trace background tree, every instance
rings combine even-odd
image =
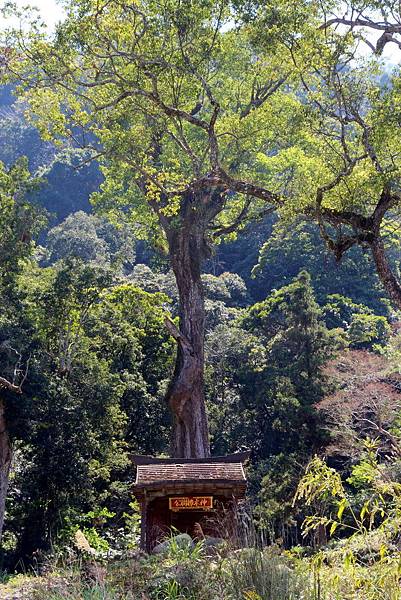
[[[8,169],[23,156],[27,158],[29,170],[33,177],[42,177],[42,184],[39,191],[33,192],[30,198],[47,211],[49,223],[53,225],[64,219],[72,212],[80,210],[90,211],[89,194],[97,189],[102,180],[97,162],[82,165],[82,157],[77,149],[72,146],[68,148],[59,148],[49,141],[41,139],[38,129],[26,118],[26,105],[15,96],[14,86],[2,85],[0,92],[0,159]]]
[[[118,228],[104,218],[93,215],[89,215],[83,211],[79,211],[70,215],[61,223],[48,231],[46,240],[47,262],[52,263],[64,258],[79,258],[84,262],[88,262],[109,267],[113,266],[117,270],[130,271],[135,261],[135,240],[128,226],[122,225]]]
[[[280,536],[283,523],[294,525],[291,502],[301,467],[317,449],[324,445],[325,436],[316,406],[330,387],[330,383],[324,371],[328,359],[336,354],[340,347],[338,332],[330,332],[324,324],[322,311],[316,303],[308,274],[302,271],[290,284],[275,291],[265,300],[246,309],[236,322],[218,326],[206,337],[207,363],[207,384],[213,448],[217,453],[229,452],[239,447],[250,447],[253,452],[252,466],[249,470],[250,495],[259,502],[258,516]]]
[[[265,299],[257,296],[263,291],[265,295],[268,290],[277,289],[285,285],[303,269],[310,274],[317,301],[321,305],[326,305],[331,294],[338,294],[368,306],[378,314],[388,315],[389,309],[388,302],[384,297],[385,293],[381,285],[367,249],[356,245],[345,254],[340,262],[336,261],[335,257],[322,238],[317,224],[309,221],[294,222],[290,228],[279,219],[274,226],[272,233],[260,247],[257,263],[252,270],[253,280],[250,285],[255,300]],[[390,244],[392,264],[397,267],[398,252],[396,244]]]
[[[235,444],[252,447],[258,459],[264,459],[272,454],[295,448],[302,427],[311,428],[308,434],[313,440],[313,407],[323,395],[327,387],[327,380],[323,368],[329,357],[335,354],[339,348],[337,332],[330,332],[324,324],[322,311],[316,303],[308,274],[303,272],[288,285],[276,291],[265,300],[246,309],[235,322],[220,325],[208,334],[206,343],[208,364],[207,378],[213,425],[213,444],[218,452],[232,451]]]
[[[16,535],[17,545],[15,551],[18,556],[28,558],[39,549],[47,549],[62,531],[79,524],[85,513],[105,510],[115,513],[116,527],[121,525],[122,514],[129,509],[132,470],[129,452],[165,452],[168,447],[170,421],[168,409],[163,401],[168,375],[172,371],[173,348],[164,324],[164,308],[167,298],[161,294],[149,294],[131,284],[115,285],[111,272],[100,267],[71,260],[53,267],[40,268],[33,263],[20,275],[21,311],[29,327],[34,348],[29,371],[19,402],[14,402],[9,406],[10,434],[19,445],[7,519],[8,531]],[[160,432],[155,441],[153,432],[156,428]]]
[[[21,299],[17,287],[16,280],[23,266],[23,261],[33,252],[32,238],[40,227],[39,215],[33,206],[27,202],[27,195],[38,183],[33,181],[27,168],[27,161],[22,159],[8,170],[1,163],[0,168],[0,300],[2,308],[0,319],[0,353],[2,366],[0,376],[0,540],[2,534],[6,499],[12,456],[12,444],[10,434],[10,424],[6,413],[8,401],[16,395],[21,395],[24,382],[28,373],[30,349],[29,338],[26,334],[26,324],[20,312]]]

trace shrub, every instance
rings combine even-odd
[[[391,330],[390,326],[385,317],[367,314],[354,314],[348,331],[348,335],[350,340],[350,345],[355,348],[371,348],[375,345],[382,345],[386,344],[390,336]]]

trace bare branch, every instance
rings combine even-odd
[[[215,227],[213,233],[213,238],[215,238],[232,233],[238,230],[244,222],[251,206],[252,198],[248,197],[246,202],[244,206],[239,214],[232,224],[224,227]],[[260,219],[272,213],[276,210],[277,206],[271,206],[259,212],[256,218]]]
[[[179,343],[182,348],[184,352],[192,356],[193,354],[193,349],[192,345],[189,341],[176,326],[170,318],[166,316],[164,320],[165,325],[168,331],[173,338]]]
[[[269,82],[264,85],[258,90],[256,90],[253,88],[250,102],[241,110],[240,117],[244,118],[250,114],[254,110],[258,108],[282,86],[288,78],[288,75],[280,78],[274,82]]]
[[[16,385],[6,379],[7,378],[0,377],[0,388],[6,389],[13,392],[18,394],[22,394],[22,392],[21,385]]]
[[[365,17],[360,17],[355,19],[343,17],[334,17],[324,22],[320,27],[320,29],[325,29],[333,25],[344,25],[348,26],[352,28],[359,27],[365,27],[394,34],[395,33],[401,33],[401,24],[397,24],[395,23],[391,24],[383,22],[376,22],[372,20]]]
[[[327,29],[333,26],[337,27],[340,25],[348,26],[353,34],[356,28],[365,28],[383,32],[376,42],[375,46],[367,39],[359,33],[353,35],[359,38],[368,45],[371,50],[377,55],[381,55],[387,43],[394,43],[401,48],[401,41],[393,36],[401,33],[401,23],[399,22],[389,23],[386,19],[382,21],[376,21],[359,13],[357,17],[353,17],[353,15],[340,17],[336,16],[326,20],[320,27],[320,29]]]

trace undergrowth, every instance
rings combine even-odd
[[[7,600],[17,597],[32,600],[400,600],[400,566],[390,561],[364,565],[355,560],[341,561],[328,552],[321,552],[310,558],[282,553],[276,548],[245,548],[238,550],[226,551],[225,555],[210,557],[197,550],[194,556],[179,556],[174,551],[160,556],[138,556],[128,560],[111,563],[96,570],[95,563],[73,563],[60,566],[45,577],[25,577],[20,596],[7,595],[0,586],[0,598]]]

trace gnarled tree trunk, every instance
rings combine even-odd
[[[12,459],[12,449],[11,442],[8,431],[5,413],[5,404],[4,400],[0,398],[0,542],[2,537],[5,512],[5,506],[9,482],[9,476]]]
[[[393,271],[386,255],[384,244],[381,238],[377,235],[370,242],[370,247],[375,264],[377,273],[383,285],[383,286],[398,309],[401,309],[401,285]]]
[[[207,254],[207,245],[205,237],[206,225],[205,216],[201,214],[202,208],[201,201],[194,204],[189,199],[182,212],[179,225],[170,227],[167,233],[171,265],[175,275],[179,296],[179,309],[180,325],[178,330],[170,320],[166,324],[178,343],[175,370],[167,394],[167,399],[173,414],[172,456],[187,458],[202,458],[210,455],[209,435],[204,390],[204,349],[205,317],[204,300],[201,277],[201,265]]]

